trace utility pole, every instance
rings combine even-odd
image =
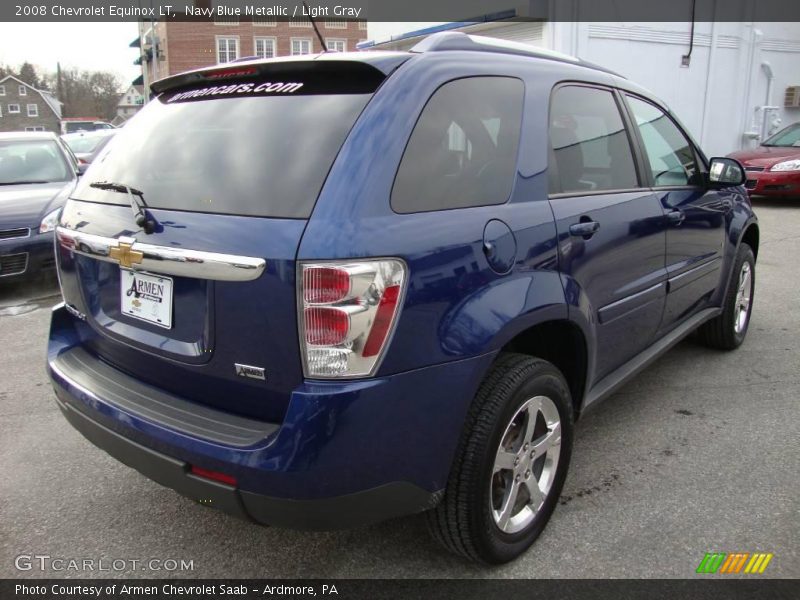
[[[152,47],[153,75],[152,80],[155,81],[159,79],[158,68],[158,49],[159,41],[156,28],[157,20],[155,17],[155,12],[153,4],[153,0],[151,0],[151,7],[153,7],[151,22]]]
[[[63,88],[62,75],[61,71],[60,62],[57,62],[57,100],[61,102],[63,107],[62,112],[62,118],[67,116],[65,108],[66,108],[66,104],[63,97]]]

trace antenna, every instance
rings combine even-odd
[[[328,51],[326,44],[317,26],[316,22],[312,16],[311,17],[311,12],[307,4],[304,0],[302,5],[306,8],[306,12],[322,48],[322,52],[324,53]]]

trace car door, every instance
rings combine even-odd
[[[560,269],[569,295],[579,294],[579,304],[595,327],[597,351],[594,382],[614,370],[652,343],[662,315],[665,293],[665,221],[661,205],[653,192],[642,184],[634,156],[631,133],[626,126],[619,96],[609,88],[580,84],[557,86],[551,96],[549,129],[551,149],[549,174],[551,207],[556,221]]]
[[[720,281],[725,237],[726,214],[732,210],[733,203],[728,197],[728,192],[708,189],[705,180],[703,162],[691,141],[667,112],[649,101],[631,94],[624,95],[641,144],[646,176],[664,211],[668,225],[666,240],[667,297],[660,332],[665,333],[698,311],[708,306],[710,298]]]

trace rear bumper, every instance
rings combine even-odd
[[[83,324],[59,306],[53,311],[47,368],[61,409],[68,421],[90,441],[153,480],[199,502],[260,523],[299,529],[333,529],[368,524],[434,507],[444,488],[468,406],[481,375],[493,357],[489,355],[378,379],[344,382],[304,382],[293,392],[284,422],[269,424],[195,405],[190,413],[184,401],[150,388],[88,354],[79,344]],[[237,484],[229,485],[192,475],[191,465],[233,476]],[[81,355],[83,364],[70,360]]]
[[[70,424],[91,442],[121,462],[138,471],[150,479],[196,501],[202,505],[218,509],[235,516],[264,524],[290,528],[319,530],[347,528],[423,511],[435,505],[439,495],[405,482],[392,482],[376,488],[338,497],[310,500],[295,500],[271,497],[261,494],[240,490],[233,486],[198,477],[190,473],[187,463],[162,454],[129,439],[100,424],[79,410],[57,398],[57,404]]]
[[[53,233],[40,234],[36,231],[31,231],[29,237],[0,240],[0,282],[36,275],[43,271],[53,269],[55,265]]]
[[[747,181],[745,186],[750,196],[786,197],[795,197],[800,198],[800,172],[796,172],[746,171],[746,177]]]

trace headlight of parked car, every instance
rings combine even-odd
[[[795,171],[800,170],[800,159],[791,160],[778,163],[772,167],[771,167],[770,171]]]
[[[49,232],[54,231],[58,223],[61,208],[59,208],[53,211],[52,211],[45,216],[42,220],[39,227],[39,233],[41,234]]]

